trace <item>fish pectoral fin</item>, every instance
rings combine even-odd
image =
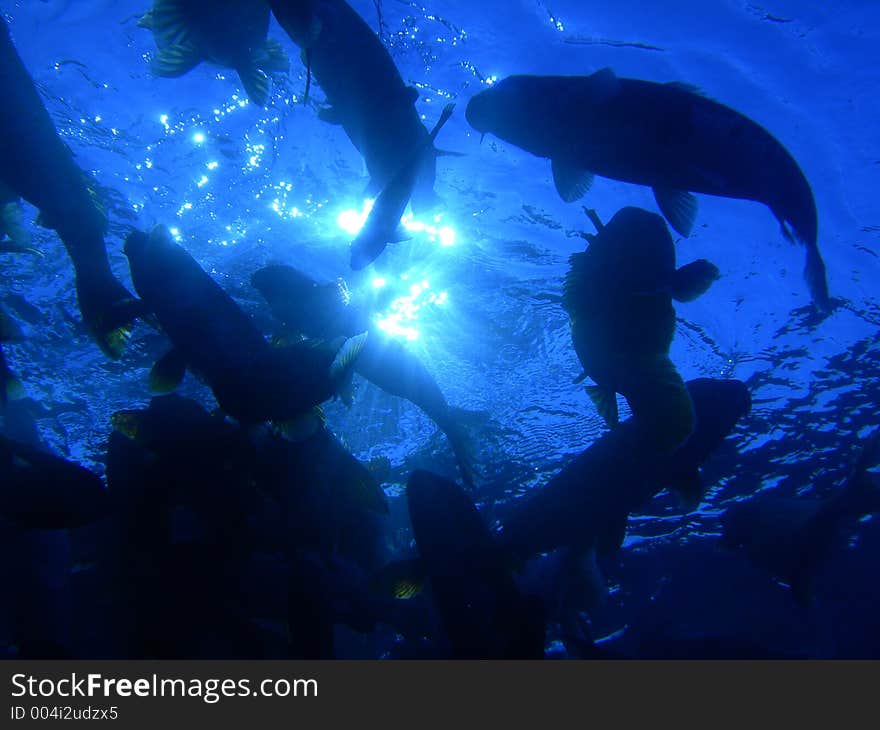
[[[627,519],[628,515],[625,513],[622,519],[613,519],[607,523],[604,530],[597,536],[595,548],[597,554],[604,557],[614,555],[620,548],[624,542],[627,524]]]
[[[328,106],[318,110],[318,118],[323,122],[334,125],[341,125],[343,122],[342,116],[336,108],[332,106]]]
[[[346,340],[339,349],[330,367],[330,376],[331,380],[340,384],[351,377],[355,364],[367,341],[368,331],[362,333]]]
[[[258,106],[265,107],[269,98],[270,80],[267,74],[253,63],[248,66],[236,69],[242,84],[249,99]]]
[[[305,441],[323,428],[327,422],[323,409],[319,406],[315,407],[286,421],[273,423],[286,440],[296,443]]]
[[[698,204],[695,196],[686,191],[668,188],[654,187],[653,192],[658,206],[666,219],[674,230],[685,237],[689,236],[692,230],[698,210]]]
[[[156,76],[168,78],[176,78],[184,75],[198,65],[203,59],[198,50],[192,45],[188,43],[182,43],[161,48],[154,57],[150,65],[152,71]]]
[[[388,242],[391,243],[396,243],[411,240],[412,236],[411,235],[402,224],[399,224],[390,236]]]
[[[152,8],[141,20],[140,27],[147,27],[151,29],[160,47],[172,46],[185,43],[190,40],[190,28],[183,5],[186,0],[156,0]],[[150,25],[141,25],[146,21]]]
[[[593,183],[594,177],[593,173],[559,158],[553,158],[551,162],[553,178],[558,193],[565,202],[571,203],[583,197],[590,189]]]
[[[167,393],[176,389],[184,378],[186,370],[186,361],[179,350],[172,348],[153,365],[149,375],[149,386],[151,391],[157,393]]]
[[[586,386],[585,390],[601,416],[609,427],[615,427],[619,422],[618,404],[617,403],[616,392],[602,387],[594,385],[595,386]]]
[[[376,573],[371,582],[377,593],[400,600],[408,600],[418,595],[423,591],[427,577],[423,562],[418,558],[395,561],[387,564]]]
[[[680,267],[674,272],[671,292],[674,299],[681,302],[689,302],[695,300],[709,289],[712,283],[720,277],[720,270],[713,264],[703,258]]]
[[[680,507],[686,513],[692,512],[698,507],[704,496],[704,486],[700,475],[698,469],[694,468],[693,470],[688,471],[677,474],[672,477],[668,485],[669,491],[675,494]]]

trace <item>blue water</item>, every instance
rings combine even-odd
[[[376,264],[358,275],[348,269],[350,232],[364,206],[366,177],[360,156],[339,127],[324,124],[302,99],[307,77],[297,50],[274,20],[269,35],[282,41],[293,60],[289,77],[276,77],[267,109],[249,104],[234,72],[203,65],[179,79],[154,78],[147,65],[155,49],[151,34],[136,24],[147,3],[116,0],[4,1],[0,8],[63,139],[101,184],[111,220],[107,244],[115,273],[131,288],[122,242],[129,228],[168,224],[178,241],[269,331],[271,320],[248,276],[267,262],[288,262],[324,281],[343,274],[354,292],[381,288],[395,303],[375,315],[427,365],[452,405],[468,410],[482,486],[487,492],[515,494],[541,484],[605,430],[582,388],[571,381],[581,371],[571,343],[567,317],[558,302],[569,255],[584,248],[578,232],[591,230],[579,204],[564,204],[554,190],[549,163],[487,135],[483,143],[463,118],[466,101],[494,79],[516,73],[587,74],[609,65],[622,77],[686,82],[762,124],[794,154],[814,190],[834,312],[823,320],[814,314],[802,276],[803,250],[785,241],[773,216],[761,204],[702,196],[695,232],[677,245],[681,260],[706,257],[719,267],[723,277],[698,301],[678,306],[679,325],[671,355],[683,377],[736,377],[749,383],[754,409],[705,468],[710,494],[698,511],[683,517],[664,496],[630,520],[625,548],[606,570],[611,596],[591,618],[595,635],[625,650],[652,636],[746,636],[780,654],[880,657],[879,589],[876,574],[880,535],[876,520],[864,519],[820,574],[813,608],[796,607],[787,591],[740,556],[717,549],[718,513],[731,500],[765,489],[807,499],[828,495],[841,485],[862,435],[878,423],[880,184],[880,6],[869,2],[796,0],[702,2],[678,0],[455,2],[381,1],[382,35],[406,82],[421,90],[417,108],[429,129],[449,99],[459,103],[437,146],[464,154],[439,158],[436,190],[444,201],[436,215],[413,224],[413,241],[390,246]],[[37,404],[39,432],[50,448],[101,473],[112,412],[148,403],[147,372],[161,349],[159,335],[141,323],[120,361],[107,360],[81,327],[68,257],[53,231],[33,227],[34,241],[47,257],[0,257],[0,299],[16,292],[40,310],[40,320],[24,324],[26,341],[6,348],[10,363]],[[393,466],[385,490],[396,502],[410,472],[421,465],[455,477],[455,465],[442,433],[415,407],[359,379],[354,406],[327,403],[328,423],[363,461],[386,456]],[[656,209],[649,189],[598,178],[586,201],[605,221],[626,204]],[[189,376],[181,391],[212,404],[210,391]],[[376,3],[358,0],[350,4],[378,29]]]

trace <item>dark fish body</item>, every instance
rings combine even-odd
[[[268,420],[287,421],[305,413],[315,406],[332,397],[348,373],[363,343],[357,339],[349,340],[336,350],[299,344],[281,348],[272,348],[243,311],[185,250],[173,242],[166,230],[159,229],[149,236],[138,231],[130,235],[125,245],[135,287],[170,339],[183,362],[203,377],[210,386],[223,409],[242,422],[251,423]]]
[[[331,340],[341,337],[351,337],[369,325],[369,313],[351,301],[344,284],[337,282],[322,284],[292,267],[284,265],[270,265],[254,273],[250,283],[262,293],[276,318],[286,327],[309,338]],[[436,381],[419,359],[397,341],[371,328],[367,341],[354,367],[356,372],[389,394],[407,399],[427,414],[446,434],[455,453],[464,479],[468,485],[472,484],[472,476],[463,436],[452,412]]]
[[[678,492],[690,503],[698,502],[702,495],[698,468],[750,408],[750,397],[745,385],[737,380],[695,379],[686,383],[696,412],[696,426],[689,439],[670,455],[644,446],[645,435],[632,417],[598,440],[568,464],[542,488],[514,503],[502,517],[501,543],[514,554],[522,558],[564,547],[596,551],[601,556],[613,555],[623,542],[628,516],[665,488]]]
[[[110,496],[99,477],[83,467],[38,448],[0,436],[0,517],[27,529],[63,529],[81,527],[106,516],[111,508]]]
[[[30,76],[12,43],[6,23],[0,18],[0,87],[5,101],[0,110],[0,182],[39,209],[46,223],[56,230],[67,245],[74,260],[82,259],[82,265],[96,267],[103,262],[109,272],[103,241],[106,220],[89,191],[84,173],[75,163],[71,151],[59,136]]]
[[[30,76],[12,42],[6,22],[0,17],[0,88],[4,101],[0,108],[0,184],[39,209],[44,224],[56,230],[74,264],[79,305],[87,325],[103,350],[114,358],[120,355],[133,316],[131,296],[113,276],[106,253],[104,238],[107,218],[97,204],[85,174],[74,161],[72,153],[59,136]]]
[[[828,560],[845,525],[867,514],[880,512],[880,479],[866,470],[880,457],[880,439],[876,434],[868,440],[846,484],[836,495],[823,499],[786,498],[765,494],[732,504],[721,516],[723,545],[742,549],[753,564],[787,583],[796,601],[805,606],[812,600],[814,578],[822,566]]]
[[[415,471],[407,484],[407,497],[411,522],[423,568],[430,581],[433,599],[452,649],[452,657],[460,659],[543,658],[544,627],[540,609],[522,597],[498,547],[470,499],[456,484],[425,471]]]
[[[796,237],[807,249],[806,279],[816,305],[827,310],[829,304],[824,266],[817,245],[818,227],[816,207],[810,186],[794,158],[769,132],[749,118],[680,84],[664,84],[616,77],[608,68],[589,76],[511,76],[472,98],[467,109],[468,122],[481,133],[489,132],[537,156],[552,160],[557,188],[566,200],[576,199],[589,188],[591,174],[652,187],[663,212],[679,233],[688,236],[693,219],[695,202],[684,194],[690,192],[756,201],[767,205],[780,223],[787,238]]]
[[[203,61],[236,70],[249,96],[254,103],[264,107],[268,100],[268,79],[266,71],[287,71],[288,62],[285,54],[274,41],[266,41],[271,15],[268,4],[262,0],[155,0],[152,8],[139,24],[152,30],[159,52],[151,65],[153,72],[160,76],[171,77],[181,76]]]
[[[620,393],[627,399],[635,417],[654,429],[658,444],[671,451],[693,431],[693,410],[683,381],[668,356],[676,325],[676,314],[671,299],[691,299],[705,291],[717,275],[717,269],[707,262],[696,262],[677,270],[674,243],[661,216],[638,208],[629,207],[621,210],[592,237],[586,252],[573,254],[564,284],[563,306],[570,318],[572,341],[584,371],[597,385],[589,391],[600,407],[600,411],[612,427],[617,422],[616,393]]]
[[[370,190],[374,195],[386,187],[397,172],[417,154],[421,156],[412,202],[414,211],[423,211],[433,206],[435,196],[433,190],[436,167],[436,154],[428,142],[429,136],[415,108],[418,91],[405,85],[393,60],[378,36],[357,12],[345,0],[269,0],[275,17],[294,42],[301,47],[310,71],[324,92],[331,107],[320,114],[325,120],[341,125],[352,142],[364,158],[371,179]]]
[[[379,194],[361,230],[351,245],[351,267],[356,270],[360,270],[373,261],[381,254],[387,243],[397,242],[409,239],[409,234],[402,228],[401,219],[412,196],[417,180],[423,156],[431,153],[431,148],[439,131],[452,114],[455,104],[447,104],[423,148],[414,152],[410,159],[405,162],[391,178]]]

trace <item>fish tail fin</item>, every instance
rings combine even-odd
[[[624,394],[631,407],[634,418],[646,435],[647,442],[662,452],[670,453],[683,443],[694,430],[696,418],[692,401],[684,382],[668,355],[664,354],[646,360],[638,370],[634,379],[637,387],[629,388]]]
[[[87,277],[83,279],[77,278],[76,286],[79,303],[84,322],[95,340],[105,354],[112,359],[118,359],[124,350],[132,334],[135,319],[145,315],[145,306],[142,301],[134,297],[111,275],[107,280],[92,281]]]
[[[700,259],[680,267],[674,272],[671,293],[674,299],[681,302],[689,302],[695,300],[707,291],[710,287],[720,276],[720,271],[715,265],[704,259]]]

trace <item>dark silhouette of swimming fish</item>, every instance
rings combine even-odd
[[[320,116],[326,122],[341,125],[352,142],[362,155],[371,179],[367,193],[376,196],[417,153],[420,157],[412,197],[412,208],[418,213],[436,206],[436,196],[433,190],[438,152],[428,140],[428,133],[415,108],[418,92],[415,88],[406,86],[391,56],[377,35],[358,13],[345,0],[269,0],[275,17],[291,38],[301,48],[309,71],[326,95],[329,106],[321,111]]]
[[[263,0],[154,0],[153,6],[137,24],[152,31],[159,51],[150,64],[152,71],[160,77],[180,77],[204,61],[236,70],[250,100],[260,106],[266,106],[269,94],[269,72],[288,72],[289,60],[278,42],[267,37],[271,14],[268,4]]]
[[[618,77],[607,67],[589,76],[510,76],[470,99],[465,116],[473,128],[485,134],[489,132],[537,156],[550,158],[556,187],[564,201],[574,201],[589,191],[594,175],[652,187],[659,208],[675,230],[687,237],[695,220],[697,203],[691,192],[756,201],[766,204],[780,223],[784,237],[806,246],[805,277],[815,305],[824,312],[830,309],[824,263],[818,250],[818,217],[811,187],[794,158],[768,131],[744,115],[705,96],[680,83],[664,84]]]

